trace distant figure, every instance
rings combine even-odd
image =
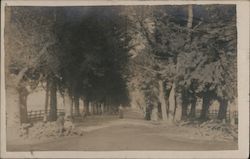
[[[60,113],[58,118],[57,121],[58,128],[59,136],[62,136],[63,135],[64,125],[64,113]]]
[[[119,118],[122,119],[123,117],[123,108],[121,104],[119,107]]]

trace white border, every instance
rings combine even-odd
[[[42,1],[28,0],[24,1],[2,0],[1,5],[1,71],[1,157],[6,158],[78,158],[247,158],[249,149],[249,98],[249,37],[249,1],[117,1],[113,0],[107,1],[59,1],[61,0],[53,1]],[[3,36],[4,16],[4,5],[13,6],[74,6],[113,5],[149,5],[170,5],[193,4],[237,4],[237,10],[238,51],[238,98],[239,120],[239,150],[229,151],[228,150],[222,151],[34,151],[33,153],[29,152],[6,152],[6,128],[5,107],[4,62],[4,40]]]

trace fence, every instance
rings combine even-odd
[[[28,119],[31,121],[38,121],[43,120],[45,114],[45,110],[31,110],[33,111],[28,111]],[[65,111],[62,109],[57,109],[57,115],[58,115],[61,113]],[[50,110],[47,111],[47,117],[49,114]]]
[[[231,122],[232,119],[235,119],[235,124],[238,124],[238,111],[233,111],[231,115],[229,110],[228,112],[227,110],[226,117],[226,122]],[[211,119],[216,119],[218,114],[218,110],[214,109],[216,110],[209,110],[208,117]],[[197,110],[196,113],[197,117],[198,116],[201,114],[201,110]]]
[[[28,119],[31,121],[38,121],[43,120],[44,114],[45,114],[45,110],[37,110],[33,111],[29,111],[28,114]],[[238,112],[236,111],[234,111],[231,115],[229,111],[227,111],[226,118],[226,122],[229,122],[233,119],[231,118],[235,119],[235,124],[238,124]],[[218,110],[210,110],[208,114],[208,117],[211,119],[216,119],[218,114]],[[64,109],[57,109],[57,115],[59,115],[59,114],[64,112]],[[199,114],[200,116],[201,110],[197,110],[196,113],[197,117]],[[49,111],[48,109],[47,116],[49,115]]]

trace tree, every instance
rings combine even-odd
[[[188,5],[190,6],[158,7],[151,7],[147,6],[143,7],[130,7],[125,13],[128,17],[131,27],[128,32],[133,40],[129,45],[134,63],[132,70],[136,71],[135,67],[143,68],[139,71],[143,74],[139,78],[137,70],[137,76],[133,83],[139,83],[136,87],[140,87],[140,83],[147,89],[153,90],[146,86],[149,82],[146,82],[149,73],[151,78],[149,81],[160,79],[158,87],[160,93],[161,109],[162,117],[166,120],[165,110],[167,110],[167,116],[172,120],[180,107],[177,107],[178,98],[182,100],[182,119],[188,119],[187,109],[191,103],[191,110],[190,117],[195,117],[197,96],[204,98],[202,116],[206,116],[211,100],[221,98],[228,98],[235,97],[235,93],[226,94],[225,89],[232,93],[231,89],[235,90],[236,82],[231,78],[235,76],[236,69],[226,63],[231,59],[233,64],[236,59],[227,55],[234,52],[236,41],[235,30],[234,12],[232,6],[196,6]],[[225,86],[225,78],[221,78],[231,69],[227,83],[231,83],[234,87]],[[199,11],[203,13],[201,18],[198,18],[195,13],[199,15]],[[167,102],[163,99],[163,93],[165,95]],[[224,50],[229,47],[232,51]],[[141,43],[137,43],[140,39]],[[222,104],[228,103],[224,101]]]
[[[155,98],[155,104],[154,108],[158,108],[158,101],[160,101],[161,109],[161,113],[164,120],[172,120],[173,118],[174,109],[170,108],[169,99],[170,94],[174,91],[171,91],[173,81],[175,72],[175,66],[176,56],[178,52],[177,50],[181,48],[184,44],[183,38],[178,37],[172,32],[176,33],[176,30],[180,30],[178,26],[173,23],[169,17],[168,13],[166,8],[162,7],[139,7],[132,7],[126,12],[129,12],[128,18],[131,22],[131,29],[129,29],[132,39],[138,39],[131,42],[129,47],[131,51],[132,55],[133,61],[135,61],[135,66],[138,67],[143,68],[144,72],[146,71],[141,83],[145,83],[146,86],[149,82],[145,81],[158,81],[149,88],[145,86],[148,91],[155,92],[154,96],[160,95],[159,99]],[[144,79],[151,76],[151,79]],[[183,34],[183,31],[181,30],[179,33]],[[150,73],[150,76],[145,75]],[[137,78],[139,78],[137,74]],[[146,56],[143,58],[141,57]],[[135,70],[134,68],[131,69]],[[155,91],[152,90],[159,90]]]
[[[203,99],[202,113],[200,117],[201,119],[206,120],[209,107],[212,100],[217,100],[221,103],[219,116],[223,113],[225,119],[226,105],[228,99],[233,100],[236,96],[236,59],[236,32],[234,12],[234,7],[229,6],[226,8],[212,6],[208,6],[204,8],[209,17],[204,17],[204,19],[198,23],[199,25],[193,29],[191,34],[192,40],[187,51],[181,54],[179,58],[182,62],[179,70],[178,85],[182,88],[189,90],[190,97],[195,100],[196,96],[202,97]],[[225,12],[217,12],[222,9]],[[229,15],[228,12],[232,12]]]
[[[33,8],[33,9],[25,7],[6,7],[6,26],[5,35],[6,39],[5,43],[6,65],[6,79],[7,92],[11,92],[12,96],[11,98],[7,97],[7,103],[8,117],[13,120],[9,120],[8,125],[15,127],[14,125],[19,124],[22,122],[27,122],[26,111],[27,108],[26,103],[28,92],[26,91],[35,86],[41,78],[38,69],[40,65],[47,53],[47,49],[55,43],[51,30],[52,26],[50,26],[53,17],[51,17],[51,11],[45,13],[42,8]],[[41,31],[44,34],[40,34]],[[38,14],[33,14],[35,12]]]

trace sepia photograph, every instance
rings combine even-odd
[[[3,47],[1,82],[1,118],[5,120],[1,124],[1,133],[5,132],[6,152],[12,152],[59,151],[63,152],[76,151],[94,152],[127,151],[234,151],[239,150],[239,106],[239,71],[238,67],[239,57],[239,48],[237,17],[237,4],[201,4],[191,3],[183,4],[145,5],[141,4],[131,5],[82,5],[78,6],[14,5],[4,5],[2,12],[4,16],[2,29]]]

